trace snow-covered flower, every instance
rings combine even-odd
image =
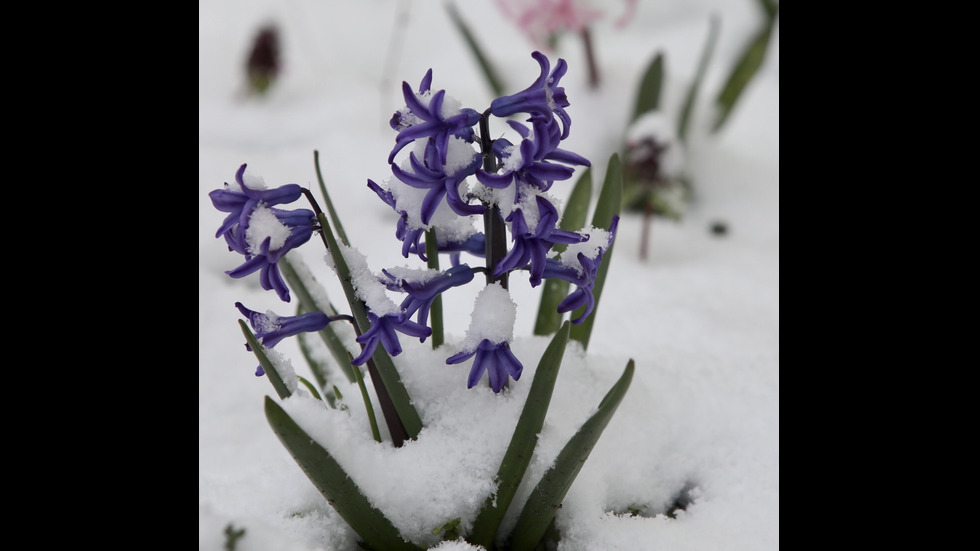
[[[423,224],[429,224],[444,196],[452,211],[461,216],[481,214],[485,211],[483,205],[469,203],[459,194],[459,187],[467,177],[475,173],[482,161],[481,156],[477,151],[471,149],[472,156],[460,166],[444,166],[436,163],[437,149],[426,147],[426,163],[420,162],[413,151],[410,155],[410,170],[404,170],[396,164],[391,164],[391,170],[397,179],[408,186],[428,190],[421,206],[420,218]]]
[[[249,176],[250,185],[245,184],[245,172],[247,164],[242,164],[236,172],[234,184],[224,183],[224,188],[212,191],[209,195],[213,205],[219,211],[229,213],[217,231],[215,237],[229,234],[236,224],[247,223],[247,218],[256,205],[261,204],[268,206],[290,203],[297,200],[302,194],[302,188],[297,184],[288,184],[272,189],[266,189],[264,182],[261,178]]]
[[[235,302],[235,307],[247,318],[256,338],[265,348],[272,348],[285,338],[297,335],[303,332],[313,332],[323,330],[333,319],[322,312],[318,311],[306,313],[296,316],[280,316],[270,311],[262,313],[249,309],[239,302]],[[256,377],[265,374],[261,365],[257,368]],[[252,351],[251,346],[246,343],[246,349]]]
[[[493,343],[488,339],[482,339],[475,349],[458,353],[447,359],[447,364],[458,364],[476,355],[467,380],[468,389],[474,387],[481,379],[485,370],[489,373],[490,385],[495,393],[499,393],[510,376],[515,380],[519,379],[523,368],[522,363],[513,355],[508,342]]]
[[[289,251],[305,243],[312,237],[316,216],[312,210],[302,209],[291,211],[271,209],[259,203],[243,221],[233,229],[231,235],[225,239],[229,242],[229,248],[245,256],[245,262],[236,268],[225,273],[234,278],[242,278],[259,270],[261,287],[266,290],[275,290],[282,301],[289,302],[290,296],[288,288],[278,268],[278,261]]]
[[[513,238],[513,248],[500,261],[495,267],[494,276],[499,278],[502,274],[530,265],[530,282],[533,288],[540,284],[544,273],[548,252],[558,243],[564,244],[579,243],[587,240],[589,236],[557,228],[559,218],[557,208],[543,196],[537,195],[534,202],[537,210],[535,218],[536,222],[533,228],[529,225],[522,209],[514,209],[506,219],[511,225],[511,231]]]
[[[396,143],[387,160],[391,163],[398,152],[408,144],[418,139],[428,138],[432,139],[441,163],[446,163],[449,138],[454,136],[469,140],[473,137],[473,125],[480,121],[481,114],[472,109],[459,107],[456,100],[446,97],[445,90],[441,90],[432,94],[430,89],[432,73],[431,67],[420,83],[419,94],[414,93],[407,82],[403,82],[403,95],[407,106],[396,112],[390,121],[390,126],[397,131]]]
[[[599,238],[603,235],[609,235],[603,245],[596,246],[592,245],[591,241],[569,246],[562,255],[561,260],[548,257],[542,274],[542,278],[558,278],[575,284],[578,288],[568,295],[557,307],[558,313],[563,313],[573,311],[585,305],[586,307],[581,316],[572,320],[572,324],[581,324],[592,312],[595,305],[593,290],[597,273],[602,261],[603,254],[613,243],[619,219],[618,215],[613,218],[608,232],[593,230],[594,237]]]
[[[409,221],[409,215],[407,211],[399,208],[395,199],[390,190],[383,188],[378,184],[368,178],[368,187],[372,190],[399,215],[399,219],[396,225],[395,237],[402,242],[402,255],[407,259],[411,251],[416,253],[422,261],[428,261],[425,252],[425,247],[420,245],[420,241],[425,231],[423,227],[411,228]]]
[[[524,367],[511,351],[509,342],[513,340],[513,329],[516,318],[516,305],[506,289],[497,282],[485,286],[476,297],[470,325],[460,351],[447,359],[446,363],[451,365],[461,363],[476,355],[468,377],[468,388],[476,386],[485,371],[489,373],[491,387],[495,393],[500,392],[509,377],[518,380]]]

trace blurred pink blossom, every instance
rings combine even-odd
[[[598,2],[598,0],[496,0],[497,4],[505,16],[515,21],[518,26],[538,48],[550,49],[549,40],[552,36],[563,31],[572,31],[580,34],[590,24],[602,18],[609,5],[609,1]],[[614,23],[618,27],[624,26],[635,14],[637,0],[625,0],[625,10]]]

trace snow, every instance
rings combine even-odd
[[[571,435],[590,416],[631,359],[637,363],[632,384],[555,516],[562,536],[559,551],[773,550],[779,547],[779,135],[778,25],[764,64],[720,134],[710,134],[711,100],[761,19],[757,2],[726,0],[637,2],[635,19],[620,29],[612,25],[625,5],[611,2],[607,18],[592,29],[602,83],[591,90],[580,41],[565,36],[548,59],[566,58],[569,68],[561,82],[570,102],[571,134],[561,147],[589,158],[596,190],[612,153],[621,150],[641,73],[657,52],[664,52],[667,83],[660,100],[670,118],[676,116],[706,40],[710,15],[719,14],[722,30],[696,107],[684,156],[695,192],[681,222],[654,219],[646,261],[639,258],[643,216],[623,212],[612,251],[604,255],[611,263],[587,352],[575,341],[568,345],[534,457],[513,502],[520,505]],[[319,193],[312,151],[318,150],[324,179],[352,245],[345,258],[358,263],[363,284],[380,303],[385,289],[376,279],[382,268],[399,275],[424,266],[416,257],[404,258],[394,233],[398,215],[366,186],[367,179],[386,180],[391,172],[385,161],[396,141],[388,120],[403,104],[401,81],[416,85],[430,67],[437,76],[432,87],[481,112],[494,97],[440,2],[401,1],[331,2],[257,0],[200,2],[199,157],[199,549],[224,550],[226,527],[244,531],[235,550],[357,550],[357,537],[316,490],[271,430],[262,407],[265,396],[277,397],[266,377],[255,377],[256,357],[245,349],[235,302],[283,316],[295,315],[296,299],[288,304],[259,287],[257,274],[237,280],[224,274],[243,262],[214,232],[226,216],[212,207],[207,193],[232,181],[239,165],[249,163],[244,182],[251,187],[297,183]],[[521,378],[496,395],[486,384],[465,388],[472,360],[448,366],[445,359],[464,347],[468,322],[490,326],[500,318],[474,322],[476,300],[504,290],[481,285],[483,278],[445,292],[446,342],[438,349],[401,335],[403,353],[393,359],[425,425],[419,439],[395,450],[382,421],[382,444],[373,440],[358,386],[337,375],[345,409],[330,409],[299,388],[280,405],[317,440],[327,446],[368,497],[408,538],[443,551],[475,551],[465,542],[441,542],[432,530],[459,516],[464,533],[487,495],[549,338],[531,336],[542,287],[530,288],[527,273],[511,274],[506,311],[514,317],[512,351],[525,367]],[[540,75],[531,44],[494,3],[455,2],[498,67],[508,94],[524,89]],[[266,98],[243,97],[245,58],[255,31],[272,19],[282,32],[284,69]],[[318,300],[346,313],[345,299],[318,236],[290,254]],[[270,355],[295,385],[294,373],[312,380],[295,339],[284,339]],[[570,181],[556,182],[548,193],[563,205],[581,168]],[[692,499],[673,519],[662,513],[681,492]],[[497,138],[510,128],[496,120],[490,130]],[[724,236],[709,231],[715,221],[728,225]],[[315,337],[313,355],[330,358]],[[355,356],[353,332],[340,324]],[[279,208],[310,208],[302,200]],[[505,527],[517,521],[513,509],[505,518]],[[597,230],[592,241],[606,242]]]

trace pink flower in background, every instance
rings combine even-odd
[[[604,1],[600,9],[598,0],[496,0],[497,5],[506,16],[514,21],[538,48],[549,48],[549,42],[552,37],[563,31],[582,32],[590,24],[602,18],[609,3]],[[626,7],[625,11],[615,22],[616,27],[622,27],[634,16],[637,0],[624,0]]]

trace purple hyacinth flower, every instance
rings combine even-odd
[[[403,94],[408,112],[402,111],[396,112],[390,122],[392,128],[399,131],[394,148],[389,155],[388,162],[392,163],[396,154],[408,144],[417,139],[432,138],[442,164],[446,162],[449,139],[454,136],[469,140],[473,139],[474,133],[472,126],[480,121],[481,115],[473,109],[462,108],[446,117],[444,112],[445,90],[441,90],[431,95],[427,105],[422,102],[407,82],[403,82]],[[432,72],[430,68],[420,86],[419,95],[428,93],[431,84]]]
[[[429,312],[435,297],[451,288],[467,284],[474,278],[473,271],[467,264],[455,266],[439,274],[424,281],[408,281],[394,276],[386,270],[381,270],[390,280],[385,282],[389,289],[402,291],[408,294],[400,306],[402,312],[409,317],[417,313],[416,319],[419,324],[426,325]]]
[[[480,380],[485,370],[489,373],[491,387],[495,393],[499,393],[508,379],[508,375],[516,381],[520,378],[523,368],[522,364],[511,351],[508,342],[493,343],[487,339],[483,339],[474,350],[461,352],[452,356],[446,360],[446,364],[458,364],[476,355],[468,379],[468,388],[473,388]]]
[[[570,106],[563,87],[557,86],[560,80],[567,70],[567,64],[564,59],[559,58],[554,71],[549,75],[550,63],[546,56],[536,50],[531,56],[540,64],[541,72],[535,83],[519,93],[498,98],[492,101],[490,108],[492,114],[498,117],[506,117],[518,113],[540,114],[550,119],[553,115],[557,115],[562,121],[563,125],[561,139],[567,138],[570,130],[570,119],[564,108]]]
[[[420,162],[413,151],[410,156],[411,173],[403,170],[396,164],[391,165],[392,172],[402,182],[411,187],[429,190],[422,202],[420,217],[423,224],[428,224],[442,200],[445,196],[449,206],[457,215],[464,216],[482,214],[486,208],[480,204],[470,204],[463,200],[459,193],[459,187],[468,176],[474,174],[482,161],[479,153],[474,151],[473,156],[469,163],[461,167],[451,174],[447,174],[440,165],[434,169],[432,164]],[[432,161],[435,150],[427,148],[426,153],[427,161]]]
[[[386,190],[372,180],[368,179],[368,187],[372,190],[399,215],[399,219],[396,225],[395,237],[402,242],[402,255],[407,259],[410,253],[416,253],[423,262],[427,262],[428,258],[425,254],[425,247],[419,244],[425,232],[424,228],[410,229],[408,221],[408,213],[404,210],[399,210],[392,194],[389,190]]]
[[[609,231],[609,238],[605,246],[600,248],[593,259],[581,252],[577,253],[576,257],[582,269],[562,263],[552,258],[547,259],[542,276],[544,278],[558,278],[576,285],[577,289],[567,296],[557,307],[558,313],[563,313],[573,311],[583,306],[586,307],[582,314],[571,322],[576,325],[582,323],[592,312],[595,306],[593,290],[598,269],[601,264],[603,255],[613,243],[619,219],[618,215],[613,218]]]
[[[317,311],[294,316],[278,316],[273,313],[264,314],[247,308],[239,302],[234,304],[242,314],[247,317],[255,336],[264,347],[271,349],[283,339],[304,332],[313,332],[322,330],[333,320],[324,313]],[[256,371],[256,376],[264,375],[264,370],[260,365]],[[252,351],[250,345],[246,343],[246,349]]]
[[[289,290],[278,268],[278,261],[289,251],[305,243],[312,237],[316,216],[313,211],[306,209],[287,211],[279,209],[268,209],[258,204],[233,230],[226,238],[231,249],[245,255],[246,261],[235,269],[225,272],[233,278],[242,278],[260,270],[260,284],[264,290],[274,290],[283,302],[290,302]],[[257,214],[263,219],[261,224],[257,224],[255,220]],[[269,228],[273,229],[277,235],[270,235]]]
[[[231,231],[235,225],[244,222],[254,208],[260,203],[270,206],[289,203],[298,199],[302,194],[302,188],[297,184],[288,184],[272,189],[252,189],[245,185],[243,177],[247,164],[242,164],[236,173],[235,180],[241,190],[234,190],[226,181],[224,189],[215,190],[209,193],[212,203],[217,210],[229,213],[217,231],[216,237],[220,237]]]
[[[574,153],[556,147],[560,141],[558,122],[553,119],[546,121],[539,114],[530,118],[534,129],[533,134],[527,127],[516,121],[507,121],[523,138],[519,146],[515,146],[503,138],[493,141],[493,151],[498,160],[498,172],[489,173],[480,168],[476,172],[477,179],[486,186],[499,189],[509,186],[514,180],[530,184],[543,191],[548,191],[555,180],[568,180],[575,172],[571,167],[555,164],[551,161],[586,166],[592,166],[588,160]]]
[[[430,328],[412,321],[405,313],[389,314],[379,317],[371,312],[367,313],[370,324],[370,328],[355,340],[365,346],[357,358],[353,359],[351,363],[358,366],[362,365],[373,356],[379,341],[385,350],[392,356],[400,354],[402,349],[397,337],[396,331],[415,337],[422,338],[430,336],[432,332]]]
[[[514,246],[500,261],[495,267],[494,276],[499,277],[507,272],[525,267],[530,263],[530,282],[533,288],[540,284],[546,267],[547,253],[558,243],[566,244],[579,243],[587,240],[588,236],[558,228],[558,210],[545,198],[537,195],[536,200],[539,214],[537,226],[534,230],[530,230],[521,209],[516,209],[506,219],[511,224]]]

